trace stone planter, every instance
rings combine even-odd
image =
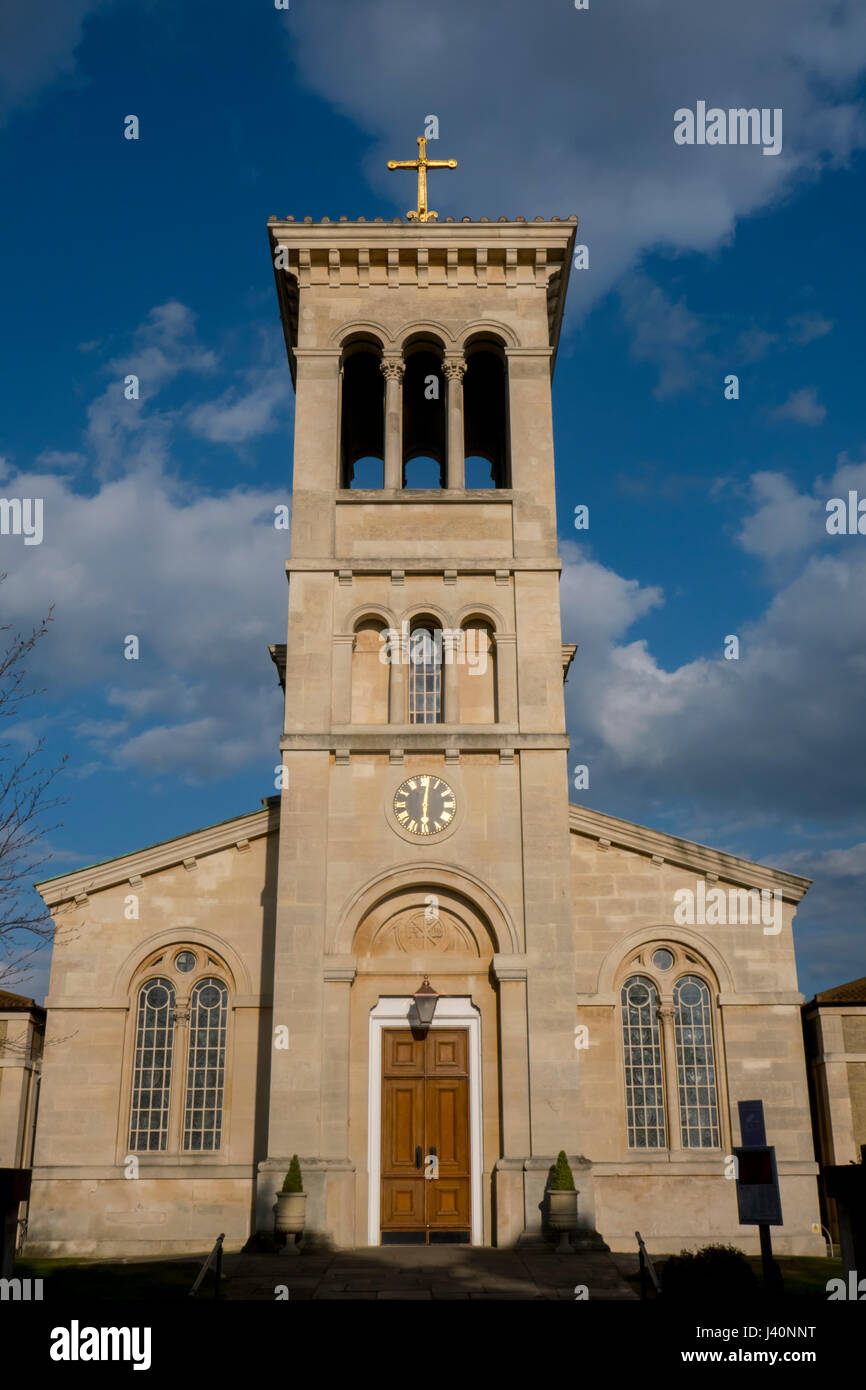
[[[279,1191],[277,1195],[277,1208],[275,1222],[275,1229],[277,1233],[294,1237],[294,1241],[287,1241],[288,1246],[296,1245],[305,1227],[305,1207],[308,1194],[301,1192],[285,1192]]]
[[[577,1230],[577,1190],[548,1190],[548,1223],[552,1230],[559,1232],[559,1244],[557,1248],[559,1253],[574,1253],[569,1240],[569,1233]]]

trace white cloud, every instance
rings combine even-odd
[[[0,125],[12,110],[31,102],[60,76],[74,71],[76,50],[82,38],[86,20],[107,6],[107,0],[40,0],[36,3],[15,3],[11,0],[0,9]]]
[[[806,387],[791,393],[784,403],[770,411],[770,419],[777,422],[784,422],[788,421],[814,427],[820,425],[826,417],[826,407],[818,400],[816,388]]]
[[[802,313],[789,317],[787,322],[792,341],[798,345],[805,345],[830,333],[834,326],[833,321],[815,313]]]
[[[242,444],[275,430],[280,424],[280,412],[285,412],[288,399],[287,373],[284,365],[270,369],[257,371],[252,378],[253,384],[243,391],[233,386],[217,399],[193,409],[187,417],[187,425],[193,433],[212,442],[231,444]]]
[[[217,498],[179,488],[154,470],[104,483],[92,497],[73,491],[66,479],[50,475],[19,475],[15,485],[24,494],[44,497],[45,538],[41,546],[9,552],[2,598],[7,622],[25,627],[54,602],[54,622],[32,661],[33,677],[69,709],[75,709],[76,692],[102,691],[109,701],[107,717],[100,717],[88,696],[87,717],[74,725],[82,745],[103,766],[153,771],[171,767],[177,775],[196,781],[227,773],[277,747],[279,728],[279,690],[267,650],[267,643],[284,640],[286,533],[273,528],[273,507],[287,498],[269,489],[237,488]],[[140,660],[124,660],[124,640],[131,632],[140,638]],[[122,709],[123,720],[111,719],[110,708]]]
[[[645,275],[634,272],[622,281],[619,288],[620,302],[624,318],[632,336],[631,352],[636,359],[648,362],[659,369],[659,378],[653,393],[657,399],[666,399],[689,387],[702,372],[707,375],[711,359],[704,346],[708,330],[702,321],[688,309],[684,299],[675,302],[656,284]]]
[[[429,152],[459,159],[458,170],[431,176],[431,203],[444,215],[580,215],[579,238],[591,247],[591,270],[573,276],[572,305],[587,307],[648,249],[713,251],[732,237],[738,219],[778,201],[800,179],[845,160],[866,141],[862,110],[851,98],[851,83],[866,63],[866,9],[825,0],[732,0],[722,7],[672,0],[662,10],[638,0],[578,13],[570,4],[531,6],[523,0],[442,0],[434,7],[406,7],[404,0],[373,0],[362,6],[347,6],[343,0],[322,0],[292,11],[285,37],[299,77],[375,135],[366,169],[375,192],[406,208],[411,202],[411,180],[386,170],[386,159],[411,157],[426,113],[439,115],[441,140]],[[673,142],[674,111],[700,98],[722,106],[782,107],[784,114],[784,151],[776,158],[764,158],[757,147],[678,147]],[[334,205],[331,215],[368,211]]]
[[[823,509],[817,498],[799,493],[786,476],[775,472],[758,472],[750,479],[752,499],[756,509],[744,518],[736,540],[745,551],[771,561],[781,556],[815,546],[825,534]]]
[[[674,806],[700,804],[704,816],[754,811],[766,825],[785,823],[792,817],[840,820],[863,815],[862,768],[866,762],[866,726],[861,716],[866,660],[866,547],[840,544],[828,539],[816,495],[799,496],[783,476],[763,472],[752,479],[752,512],[743,519],[739,540],[744,548],[772,561],[784,554],[791,574],[758,619],[733,627],[742,640],[740,660],[722,660],[723,631],[707,634],[706,646],[720,652],[717,659],[702,657],[665,671],[644,641],[627,641],[631,626],[662,599],[658,592],[638,588],[582,556],[574,545],[564,546],[563,632],[581,645],[567,688],[570,727],[577,732],[576,746],[593,755],[591,783],[597,797],[610,806],[624,795]],[[829,485],[866,483],[866,467],[845,461]],[[826,483],[816,481],[817,497]]]

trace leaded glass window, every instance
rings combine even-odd
[[[707,985],[697,976],[683,976],[676,984],[674,991],[674,1018],[682,1144],[684,1148],[712,1148],[720,1145],[710,994]]]
[[[145,983],[139,992],[129,1143],[130,1150],[163,1151],[167,1146],[168,1124],[174,1030],[175,990],[170,980],[159,977]]]
[[[214,1151],[220,1148],[225,1072],[225,1054],[227,1011],[227,988],[218,978],[204,978],[196,984],[190,999],[189,1042],[183,1145],[184,1151]]]
[[[424,628],[418,628],[411,633],[409,656],[408,689],[409,723],[429,724],[441,722],[442,713],[441,707],[442,635],[438,629],[432,632]]]
[[[628,1142],[630,1148],[666,1148],[665,1106],[657,991],[651,979],[639,975],[626,980],[621,992],[627,1112]]]

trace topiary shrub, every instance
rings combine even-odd
[[[298,1157],[296,1154],[291,1157],[290,1166],[282,1185],[282,1191],[285,1193],[296,1193],[303,1192],[302,1176]]]
[[[754,1296],[757,1290],[757,1281],[744,1253],[735,1247],[722,1244],[711,1244],[694,1251],[682,1250],[678,1256],[672,1256],[665,1262],[661,1274],[662,1289],[665,1296],[675,1299],[701,1298],[736,1299]]]
[[[572,1171],[565,1151],[560,1150],[548,1186],[550,1191],[575,1191],[575,1186]]]

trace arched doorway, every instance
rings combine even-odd
[[[499,1068],[497,999],[490,968],[498,944],[489,919],[474,898],[436,877],[419,875],[416,881],[390,888],[362,913],[352,944],[357,972],[351,990],[350,1052],[351,1157],[359,1177],[356,1220],[359,1241],[374,1244],[484,1243],[491,1241],[490,1175],[499,1153]],[[433,1021],[428,1030],[419,1029],[412,997],[426,975],[439,996]]]

